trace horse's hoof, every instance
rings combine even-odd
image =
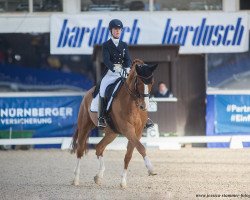
[[[151,170],[151,172],[149,169],[148,174],[149,176],[153,176],[158,174],[156,173],[155,172]]]
[[[121,182],[120,185],[121,189],[125,189],[127,186],[128,185],[124,182]]]
[[[101,185],[101,178],[100,177],[96,175],[94,178],[94,180],[97,185]]]
[[[74,180],[72,183],[72,185],[77,186],[79,186],[79,181]]]

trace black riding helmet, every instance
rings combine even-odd
[[[113,28],[121,28],[122,30],[123,26],[122,22],[118,19],[114,19],[110,21],[109,24],[109,28],[110,32]]]

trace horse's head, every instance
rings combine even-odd
[[[136,77],[138,77],[139,80],[146,85],[152,84],[153,82],[153,73],[157,67],[158,65],[159,64],[149,65],[138,59],[135,59],[132,65],[130,76],[130,77],[128,78],[133,79]],[[131,81],[133,80],[129,80]]]
[[[135,68],[137,75],[141,80],[144,84],[148,85],[153,83],[153,73],[155,69],[156,69],[158,65],[157,64],[151,65],[145,64],[145,63],[141,65],[136,64]]]

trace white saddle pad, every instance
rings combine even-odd
[[[99,97],[99,92],[94,99],[93,99],[91,103],[90,110],[92,112],[98,112]]]
[[[99,96],[99,92],[94,99],[93,99],[91,103],[90,110],[92,112],[98,112]],[[115,87],[112,93],[112,95],[108,102],[106,107],[106,111],[108,111],[112,103],[113,99],[113,95],[116,91],[121,83],[121,80],[120,80]]]

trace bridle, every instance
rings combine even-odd
[[[143,98],[146,97],[150,97],[150,93],[146,94],[140,92],[138,89],[139,82],[138,79],[141,79],[142,81],[145,85],[152,84],[153,80],[153,74],[147,77],[141,76],[137,74],[136,75],[133,80],[134,82],[134,88],[132,89],[131,90],[125,78],[123,78],[123,81],[126,89],[129,94],[136,102],[137,107],[138,107],[143,110],[146,110],[144,105],[142,104],[145,104]]]

